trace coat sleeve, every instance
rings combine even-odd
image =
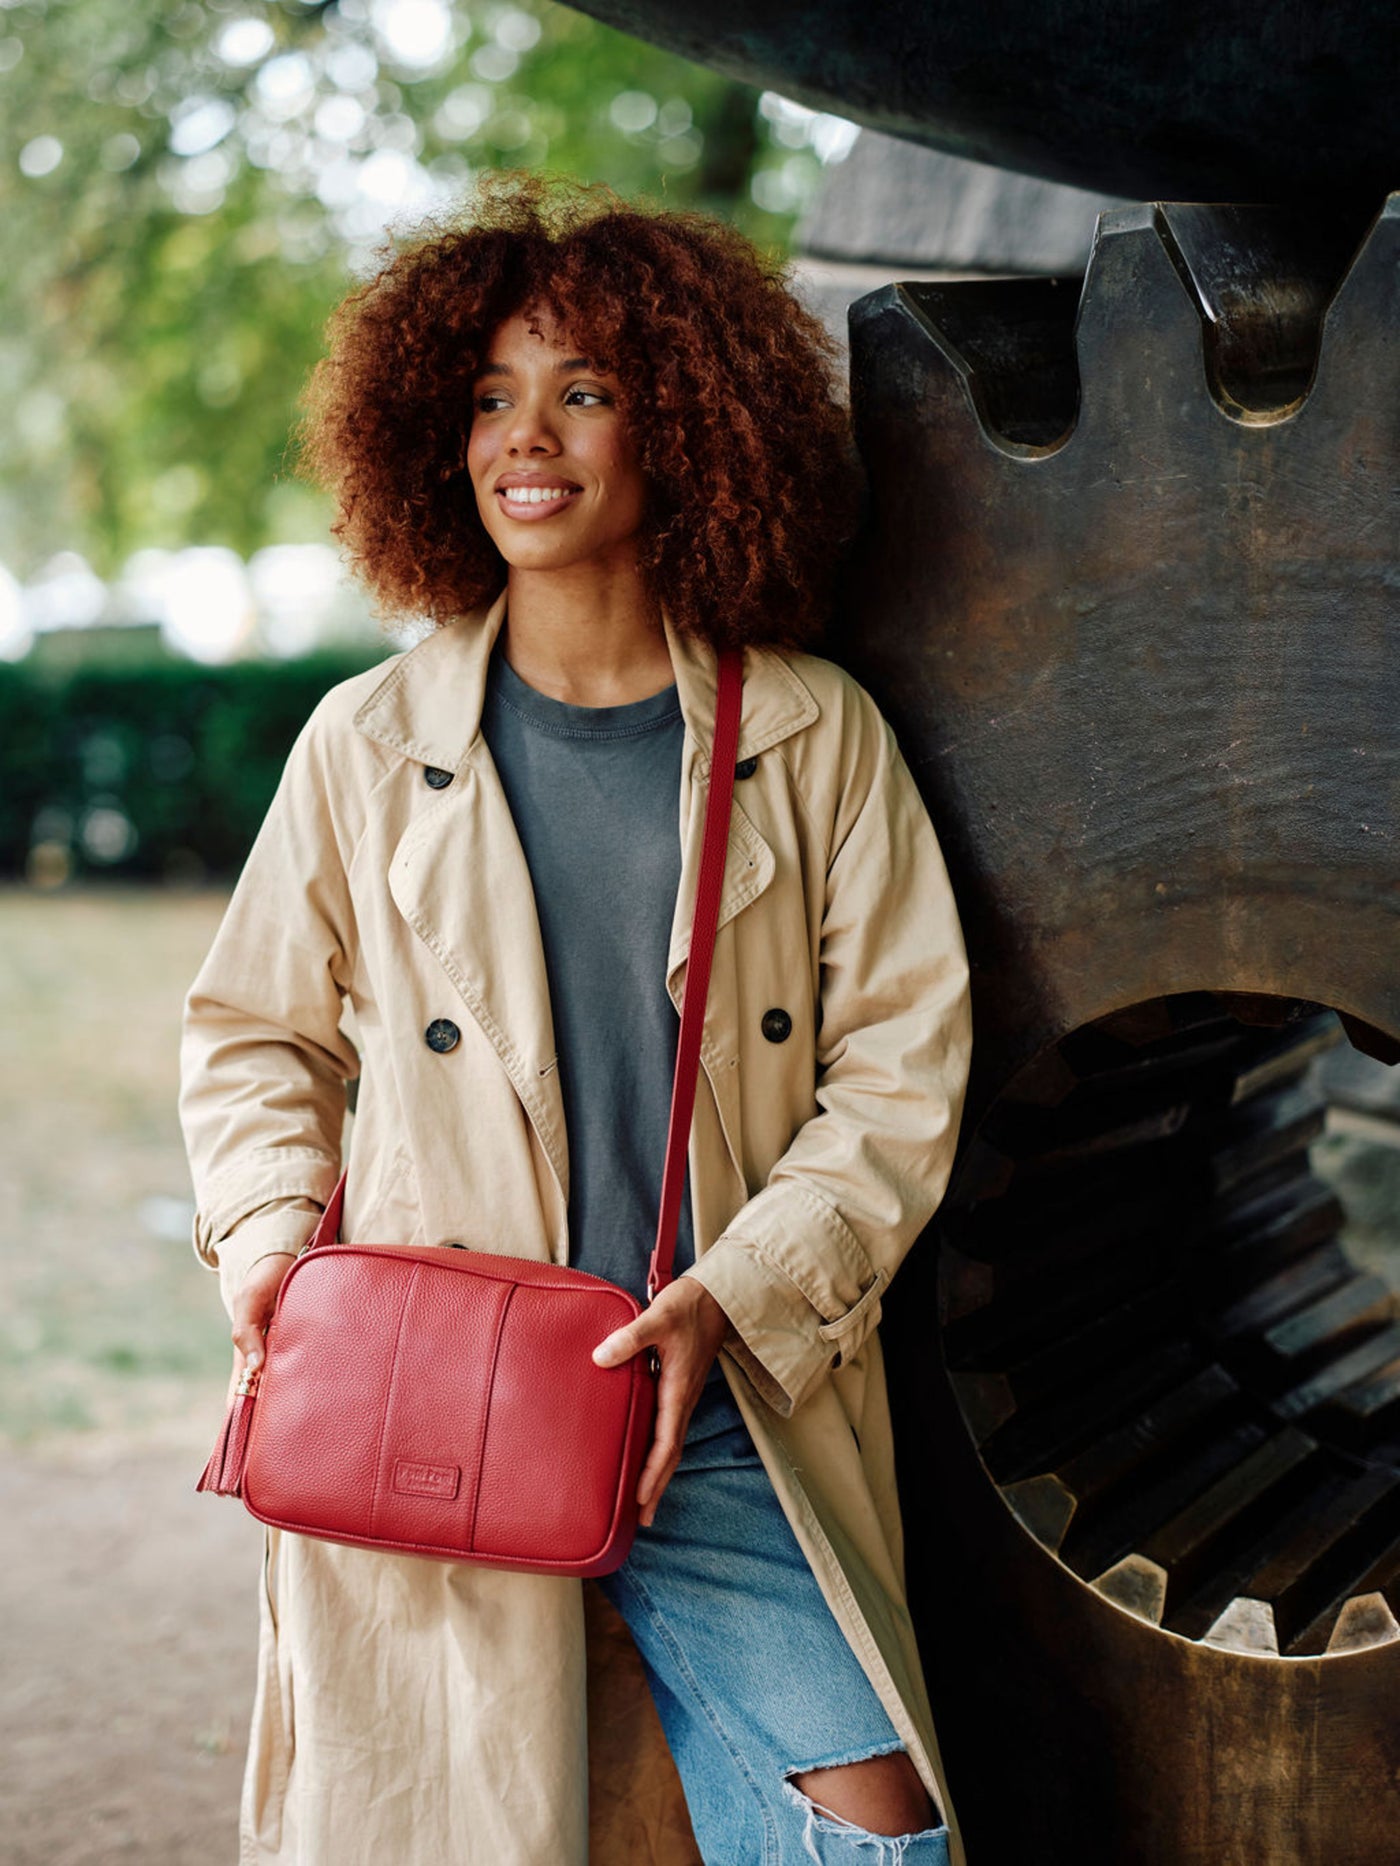
[[[208,956],[187,995],[182,1042],[180,1111],[195,1193],[194,1249],[202,1262],[219,1272],[223,1302],[228,1310],[252,1263],[273,1250],[299,1251],[307,1242],[339,1176],[347,1081],[358,1075],[358,1055],[339,1025],[350,973],[353,926],[346,870],[349,852],[343,809],[332,810],[326,761],[328,730],[324,701],[298,738]]]
[[[768,1403],[786,1417],[832,1369],[855,1355],[879,1320],[883,1295],[903,1256],[936,1209],[951,1171],[968,1072],[971,1037],[967,961],[948,876],[932,825],[890,728],[864,691],[849,682],[841,763],[843,779],[831,822],[821,928],[816,1100],[819,1112],[802,1125],[760,1189],[687,1273],[708,1288],[730,1317],[729,1348]]]

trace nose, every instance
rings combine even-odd
[[[529,396],[522,396],[516,404],[506,435],[507,450],[514,456],[549,456],[559,452],[560,442],[543,401]]]

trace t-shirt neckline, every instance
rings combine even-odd
[[[681,716],[676,683],[638,701],[601,706],[585,706],[558,700],[529,686],[496,648],[491,655],[487,687],[488,696],[540,730],[571,738],[625,738],[653,730]]]

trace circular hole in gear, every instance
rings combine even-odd
[[[1328,1112],[1315,1065],[1343,1036],[1336,1016],[1324,1007],[1289,1000],[1194,992],[1134,1006],[1074,1032],[1016,1077],[978,1128],[942,1213],[939,1286],[951,1386],[987,1471],[1021,1524],[1074,1573],[1120,1605],[1179,1635],[1233,1648],[1291,1656],[1342,1652],[1400,1637],[1400,1312],[1388,1284],[1352,1261],[1340,1240],[1346,1212],[1309,1157]]]

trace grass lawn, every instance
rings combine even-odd
[[[0,1440],[26,1444],[79,1430],[201,1443],[221,1417],[229,1349],[216,1278],[199,1264],[189,1242],[192,1202],[176,1111],[181,1001],[223,912],[224,893],[178,894],[146,889],[100,888],[46,895],[14,887],[0,889]]]

